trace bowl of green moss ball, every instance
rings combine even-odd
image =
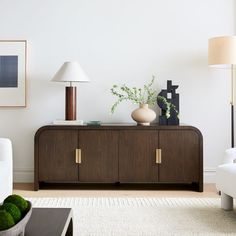
[[[14,194],[7,197],[0,206],[0,236],[13,236],[24,235],[25,227],[27,223],[30,218],[32,211],[32,206],[30,202],[26,200],[22,197]]]

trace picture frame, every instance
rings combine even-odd
[[[26,73],[27,51],[27,40],[0,40],[0,107],[26,107]]]

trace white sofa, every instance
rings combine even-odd
[[[216,174],[216,187],[221,193],[221,207],[225,210],[233,210],[233,198],[236,198],[236,152],[236,148],[232,148],[225,151],[225,155],[223,160],[223,164],[217,167]]]
[[[12,168],[13,170],[12,159],[12,144],[10,140],[5,138],[0,138],[0,204],[8,195],[12,194],[13,184],[13,173]]]

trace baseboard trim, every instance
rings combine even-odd
[[[216,168],[214,167],[208,167],[204,168],[204,183],[215,183]]]
[[[14,183],[32,183],[34,180],[34,170],[31,168],[24,168],[20,167],[22,168],[15,168],[13,172],[13,175]],[[204,183],[215,183],[215,178],[216,168],[212,167],[207,167],[205,168],[204,169]]]
[[[27,168],[17,167],[19,168],[14,168],[13,173],[13,179],[14,183],[30,183],[34,182],[34,170],[31,168]]]

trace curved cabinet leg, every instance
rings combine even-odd
[[[228,210],[233,210],[233,198],[230,196],[222,192],[221,193],[221,205],[222,209],[226,210],[230,211]]]

